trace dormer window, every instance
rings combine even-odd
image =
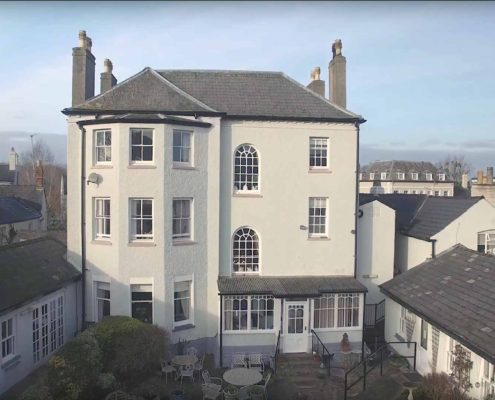
[[[425,173],[425,177],[427,181],[431,181],[432,179],[432,174],[430,173]]]
[[[439,173],[438,176],[438,180],[441,181],[445,181],[445,177],[446,177],[444,173]]]
[[[375,174],[374,173],[370,173],[369,176],[369,180],[373,181],[375,178]]]
[[[418,173],[414,172],[412,173],[411,174],[411,179],[414,180],[418,180]]]
[[[363,174],[361,173],[359,173],[359,180],[362,180],[363,178]]]
[[[380,179],[383,180],[387,180],[387,172],[382,172],[380,176]]]
[[[405,173],[401,172],[398,172],[397,175],[398,180],[404,180],[405,178]]]

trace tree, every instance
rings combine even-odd
[[[445,172],[446,176],[453,180],[456,187],[462,187],[462,175],[469,173],[471,169],[471,165],[466,161],[464,155],[448,155],[447,157],[438,163],[437,162],[437,167],[441,169]]]

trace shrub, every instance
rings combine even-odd
[[[50,391],[54,399],[74,400],[78,399],[91,398],[91,394],[95,383],[102,370],[102,356],[101,351],[94,337],[90,334],[85,332],[63,346],[61,350],[54,355],[49,361],[47,380]]]
[[[404,389],[396,400],[407,400],[409,395],[409,391],[410,390],[406,389],[405,390]],[[415,399],[417,398],[415,397],[414,397]]]
[[[47,386],[35,385],[31,385],[33,386],[28,387],[21,395],[19,399],[20,400],[53,400],[53,398]]]

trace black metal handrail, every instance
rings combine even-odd
[[[322,357],[321,360],[327,369],[328,375],[329,377],[331,373],[331,360],[334,354],[329,352],[329,351],[325,345],[321,340],[317,334],[313,329],[311,329],[312,337],[312,352],[315,352]],[[315,338],[317,339],[316,346],[316,351],[315,348]],[[321,356],[320,354],[320,344],[322,349]]]
[[[276,345],[274,359],[274,373],[276,373],[277,369],[278,358],[280,351],[280,338],[281,332],[279,329],[278,333]]]
[[[413,370],[416,371],[416,364],[417,342],[398,341],[394,342],[388,342],[381,346],[374,352],[367,356],[360,362],[345,372],[344,385],[344,400],[347,400],[347,391],[362,380],[363,382],[363,391],[366,390],[366,379],[367,375],[377,367],[380,366],[380,376],[384,375],[383,374],[383,362],[384,350],[388,350],[388,345],[393,344],[408,344],[406,345],[414,344],[414,354],[411,356],[404,356],[400,355],[400,357],[408,359],[413,357]],[[363,370],[363,375],[358,377],[357,379],[348,386],[348,375],[352,372],[357,369],[362,366]],[[375,358],[379,353],[379,364],[377,363],[368,367],[367,363]]]

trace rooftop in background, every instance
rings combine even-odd
[[[396,211],[396,224],[397,230],[406,235],[418,238],[426,241],[446,227],[470,208],[483,198],[481,197],[464,198],[454,197],[444,197],[410,194],[363,194],[362,192],[359,196],[359,204],[363,205],[376,200],[388,206]]]
[[[346,276],[311,276],[277,277],[273,276],[269,277],[219,277],[218,282],[219,293],[224,295],[231,294],[271,294],[275,297],[289,297],[306,296],[315,297],[319,296],[323,293],[357,293],[366,292],[367,290],[361,283],[352,277]]]
[[[90,113],[102,111],[112,111],[117,113],[130,112],[152,112],[207,115],[216,114],[234,118],[270,118],[292,120],[322,120],[352,122],[364,122],[362,117],[338,106],[311,91],[304,86],[280,72],[193,70],[154,70],[148,67],[109,90],[88,100],[79,106],[65,109],[65,114]]]
[[[41,205],[31,202],[31,201],[15,197],[0,197],[0,225],[16,223],[21,222],[38,219],[42,217],[41,210]]]
[[[431,181],[429,182],[439,181],[438,174],[444,172],[438,168],[431,162],[417,161],[391,160],[389,161],[376,161],[368,165],[361,168],[362,179],[363,181],[368,180],[405,181],[416,181],[420,182],[425,181]],[[387,173],[387,179],[381,179],[381,173]],[[399,179],[397,173],[404,173],[404,179]],[[427,179],[426,174],[432,174],[431,179]],[[412,173],[418,174],[415,180],[413,178]],[[369,173],[373,173],[376,175],[371,179]],[[450,182],[447,175],[443,181]]]
[[[495,289],[495,257],[468,249],[461,245],[457,245],[442,253],[438,257],[427,261],[387,282],[380,285],[382,291],[393,300],[402,305],[458,341],[490,362],[495,363]]]
[[[45,195],[43,190],[38,190],[35,185],[0,185],[0,197],[14,197],[24,199],[37,204],[41,207],[43,203],[43,196]]]
[[[4,163],[0,164],[0,182],[7,182],[10,184],[14,184],[16,181],[16,177],[18,173],[16,170],[10,170],[9,168],[9,164],[7,163]]]
[[[66,247],[61,243],[51,238],[46,237],[0,247],[0,304],[0,315],[62,288],[68,283],[78,280],[81,276],[80,272],[66,261]]]

